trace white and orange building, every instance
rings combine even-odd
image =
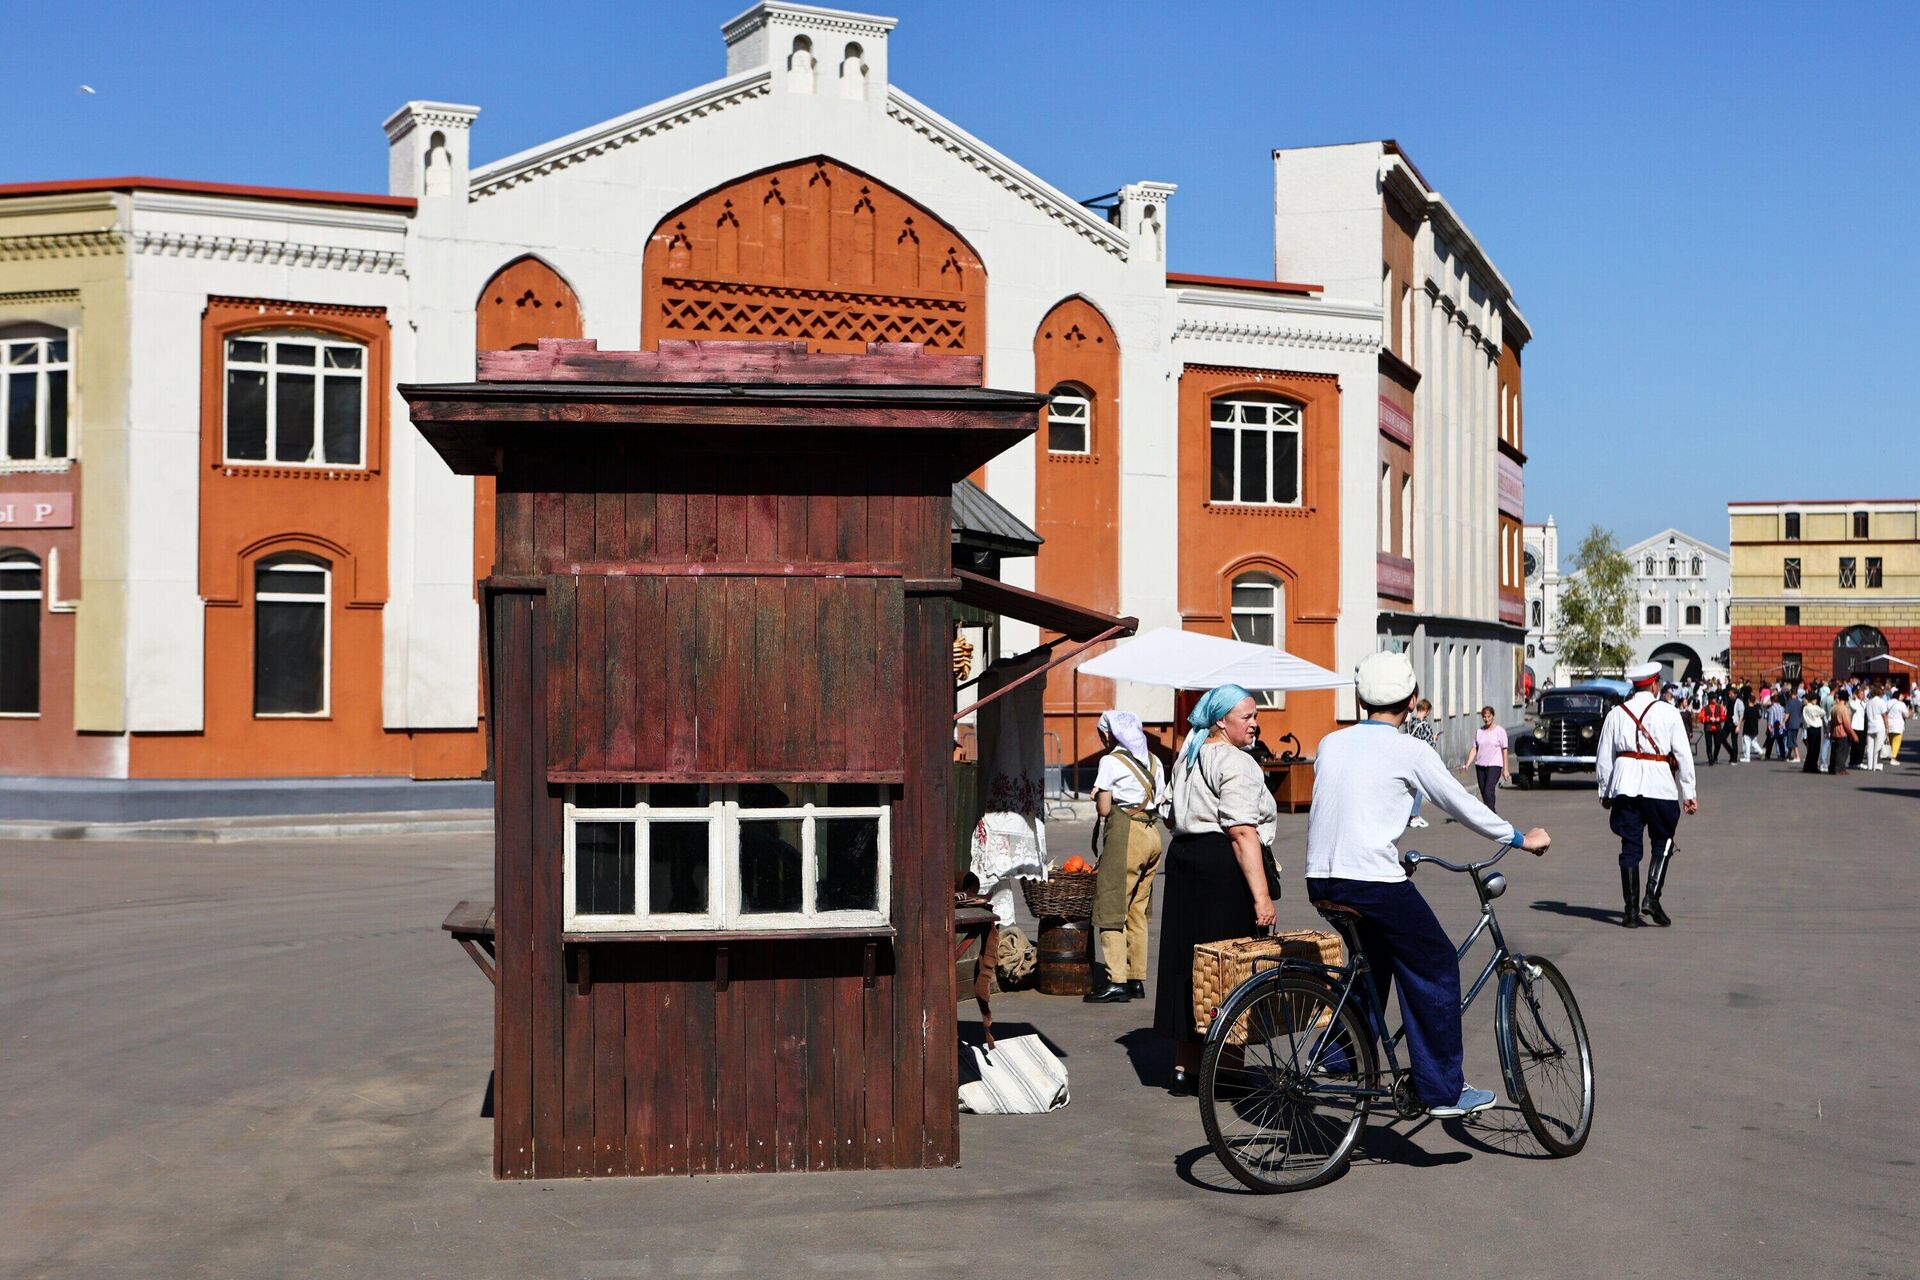
[[[340,776],[475,777],[484,767],[476,585],[491,566],[491,491],[447,470],[410,428],[396,384],[470,378],[476,352],[574,336],[625,349],[673,339],[800,340],[831,350],[895,340],[984,356],[987,384],[1047,392],[1054,407],[1037,439],[986,467],[985,487],[1046,539],[1036,560],[1008,562],[1009,580],[1142,620],[1275,643],[1325,665],[1347,668],[1381,643],[1411,647],[1428,688],[1461,728],[1481,701],[1499,701],[1520,661],[1520,352],[1529,335],[1505,282],[1459,219],[1392,142],[1275,152],[1275,280],[1169,273],[1176,186],[1132,180],[1092,205],[1077,202],[890,82],[891,19],[768,1],[725,24],[722,78],[535,148],[475,167],[468,151],[478,107],[412,101],[388,119],[389,192],[324,193],[138,179],[0,186],[0,339],[8,412],[0,437],[0,772],[123,778]],[[1165,723],[1170,695],[1056,672],[1048,691],[1049,727],[1090,753],[1092,716],[1115,701]],[[1312,743],[1353,709],[1320,692],[1275,705],[1266,730]]]

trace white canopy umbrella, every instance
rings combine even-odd
[[[1206,690],[1229,682],[1254,691],[1288,692],[1352,687],[1354,680],[1274,647],[1239,641],[1176,628],[1159,628],[1117,645],[1107,653],[1087,661],[1077,669],[1081,674],[1186,690]]]

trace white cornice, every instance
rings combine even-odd
[[[1207,306],[1268,313],[1280,313],[1325,319],[1363,320],[1379,324],[1383,318],[1382,308],[1376,304],[1338,301],[1259,291],[1200,287],[1178,287],[1175,301],[1184,306]]]
[[[1258,345],[1369,353],[1379,351],[1379,332],[1335,331],[1302,325],[1260,324],[1249,322],[1187,317],[1176,321],[1174,338],[1200,339]]]
[[[902,91],[889,86],[887,114],[997,184],[1098,247],[1124,261],[1129,257],[1129,243],[1124,233],[1043,180]]]
[[[114,255],[125,252],[125,237],[118,229],[108,228],[53,233],[0,236],[0,261],[16,261],[36,259],[90,257]]]
[[[80,291],[76,288],[0,292],[0,307],[11,306],[36,306],[59,303],[79,303]]]
[[[259,223],[278,223],[372,231],[404,236],[411,212],[404,210],[267,201],[206,195],[137,191],[131,196],[133,212],[229,219]]]
[[[276,240],[170,232],[135,231],[131,238],[134,251],[141,254],[316,268],[382,274],[405,275],[405,260],[402,252]]]
[[[1670,526],[1651,536],[1622,549],[1622,554],[1632,557],[1659,546],[1664,546],[1667,539],[1672,539],[1681,544],[1714,556],[1723,561],[1729,560],[1728,553],[1705,541]]]
[[[382,125],[391,143],[396,142],[416,127],[469,129],[481,110],[478,106],[430,101],[414,100],[403,104]]]
[[[571,165],[770,93],[771,71],[763,68],[713,83],[503,159],[472,172],[469,188],[470,202],[500,192]]]
[[[874,37],[884,36],[897,25],[897,18],[770,0],[763,0],[723,24],[721,29],[724,43],[731,44],[765,26],[769,17],[781,17],[795,20],[815,29],[836,33]]]

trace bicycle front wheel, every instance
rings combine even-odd
[[[1323,982],[1294,974],[1265,979],[1256,996],[1222,1010],[1226,1023],[1214,1029],[1202,1059],[1198,1089],[1205,1132],[1221,1164],[1243,1185],[1264,1194],[1319,1186],[1344,1171],[1364,1124],[1377,1075],[1372,1041],[1350,1000],[1342,1005],[1335,990]]]
[[[1584,1021],[1566,979],[1551,962],[1536,958],[1522,962],[1518,973],[1502,985],[1496,1032],[1509,1097],[1519,1106],[1530,1130],[1550,1154],[1565,1157],[1581,1151],[1590,1135],[1594,1105],[1594,1075],[1590,1045]]]

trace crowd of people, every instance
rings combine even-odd
[[[1716,679],[1667,685],[1663,697],[1681,711],[1694,755],[1709,767],[1717,764],[1722,753],[1730,766],[1773,760],[1800,763],[1806,773],[1843,774],[1854,768],[1877,770],[1898,764],[1907,718],[1920,713],[1920,689],[1904,690],[1887,681],[1859,677],[1821,681],[1785,680],[1759,685]]]

